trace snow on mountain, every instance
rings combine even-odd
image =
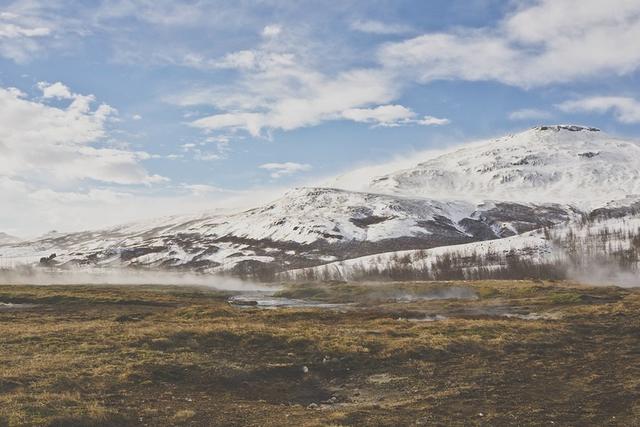
[[[371,190],[371,183],[374,179],[388,174],[394,172],[407,169],[413,167],[418,163],[427,161],[455,150],[452,148],[446,149],[433,149],[413,152],[396,157],[388,161],[382,163],[356,167],[346,172],[322,181],[319,186],[324,187],[335,188],[353,191],[370,192],[376,192]]]
[[[516,250],[529,256],[548,256],[552,243],[544,236],[524,233],[565,224],[608,220],[621,221],[640,212],[640,146],[636,143],[607,136],[595,128],[563,125],[537,127],[518,134],[476,143],[432,157],[412,168],[385,175],[372,181],[369,193],[329,188],[301,188],[290,191],[279,199],[256,208],[235,214],[207,214],[168,217],[128,224],[101,230],[75,233],[52,233],[32,241],[0,243],[0,269],[25,264],[113,267],[128,266],[216,272],[271,277],[278,272],[315,267],[330,263],[327,267],[347,271],[351,265],[385,263],[401,251],[420,250],[412,254],[444,254],[451,248],[491,253]],[[347,180],[362,179],[373,169],[353,173]]]
[[[240,274],[247,274],[266,269],[276,271],[322,264],[330,261],[395,250],[435,247],[503,237],[566,221],[580,214],[568,206],[556,205],[523,205],[500,202],[486,202],[477,206],[466,202],[408,198],[323,188],[303,188],[294,190],[270,204],[234,215],[170,217],[142,223],[134,223],[95,232],[75,233],[0,247],[0,263],[38,263],[42,257],[45,264],[72,264],[106,266],[140,266],[195,269],[203,271],[229,271]]]
[[[3,232],[0,232],[0,245],[8,244],[13,243],[19,242],[21,239]]]
[[[319,278],[325,280],[356,280],[368,275],[374,276],[383,272],[401,268],[407,271],[424,271],[433,268],[439,258],[448,255],[453,255],[472,260],[465,268],[472,268],[477,267],[476,261],[488,258],[490,254],[496,256],[494,263],[488,266],[494,268],[505,263],[504,258],[508,253],[515,253],[524,258],[539,264],[557,259],[559,253],[551,241],[547,240],[541,232],[537,230],[530,232],[499,239],[473,242],[467,244],[437,247],[428,249],[396,251],[371,255],[333,262],[318,266],[291,270],[281,273],[279,278],[289,280],[303,280],[307,278]]]
[[[469,200],[493,199],[514,201],[575,203],[585,208],[594,208],[609,200],[640,193],[640,146],[637,142],[611,137],[595,128],[570,125],[538,126],[520,133],[467,146],[421,163],[414,167],[373,179],[371,186],[372,191],[390,194]]]
[[[306,280],[310,279],[337,280],[356,280],[368,277],[393,278],[394,274],[401,275],[413,272],[420,275],[438,268],[444,257],[452,258],[462,274],[474,273],[479,268],[494,270],[508,267],[512,260],[532,266],[553,265],[562,265],[570,270],[570,274],[588,284],[590,274],[601,275],[603,269],[612,275],[599,277],[604,281],[615,278],[620,279],[620,271],[632,272],[640,268],[640,261],[637,256],[640,251],[640,209],[623,217],[611,217],[602,213],[587,221],[574,221],[560,224],[545,230],[538,230],[495,240],[479,241],[461,245],[445,246],[422,250],[395,251],[337,261],[314,267],[290,270],[279,274],[279,278],[285,280]],[[636,286],[640,284],[640,278],[635,274],[634,282]]]

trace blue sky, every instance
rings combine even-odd
[[[400,0],[334,1],[191,1],[143,0],[83,1],[25,0],[0,2],[0,154],[0,231],[27,236],[53,229],[71,230],[96,227],[140,218],[208,209],[246,206],[274,197],[287,187],[311,184],[362,165],[383,163],[397,157],[515,131],[541,123],[570,122],[597,126],[610,133],[635,138],[640,130],[640,4],[637,0],[443,1]]]

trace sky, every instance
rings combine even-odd
[[[542,123],[576,123],[598,127],[611,134],[636,139],[640,133],[640,8],[639,0],[391,0],[330,1],[98,0],[0,0],[0,232],[29,238],[50,230],[69,231],[98,228],[143,218],[202,211],[223,212],[264,203],[291,187],[320,184],[330,177],[361,167],[416,157],[418,153],[523,130]]]

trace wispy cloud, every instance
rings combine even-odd
[[[390,104],[392,105],[383,105],[373,108],[356,108],[343,111],[342,114],[343,118],[357,122],[374,124],[374,126],[391,127],[414,124],[419,125],[430,126],[445,125],[451,122],[447,119],[430,116],[425,116],[419,119],[415,112],[408,108],[401,105]]]
[[[606,74],[627,74],[640,68],[640,51],[634,41],[640,39],[640,3],[635,1],[615,0],[605,3],[598,0],[581,1],[578,9],[574,0],[542,0],[509,15],[496,26],[477,29],[463,28],[447,32],[426,34],[400,42],[387,44],[380,50],[379,59],[385,66],[424,83],[440,79],[458,79],[472,81],[491,80],[522,87],[531,87],[589,78]]]
[[[288,130],[315,125],[328,120],[334,120],[343,117],[343,113],[348,110],[387,102],[398,96],[397,84],[385,71],[362,69],[350,70],[331,77],[303,66],[286,64],[271,64],[263,70],[244,75],[237,85],[226,88],[219,88],[220,94],[228,94],[210,100],[211,104],[228,112],[207,116],[191,122],[192,126],[211,131],[232,130],[245,130],[254,136],[263,136],[263,131],[280,130]]]
[[[613,112],[617,121],[624,123],[640,123],[640,102],[630,97],[612,96],[596,96],[592,97],[587,97],[575,100],[566,101],[558,105],[559,109],[566,112],[587,112],[600,113]]]
[[[548,119],[552,116],[550,112],[538,109],[526,108],[528,109],[522,109],[511,112],[508,116],[510,120],[518,121],[519,120],[543,120]]]
[[[389,23],[373,20],[355,20],[350,23],[350,28],[355,31],[372,34],[393,35],[405,34],[414,31],[409,25]]]
[[[439,118],[431,116],[424,116],[423,118],[416,121],[417,124],[427,126],[437,126],[446,125],[450,123],[450,120],[446,118]]]
[[[262,35],[265,37],[275,37],[279,35],[282,31],[282,27],[279,25],[275,24],[271,24],[266,26],[265,26],[262,31]]]
[[[303,164],[291,162],[287,162],[283,163],[268,163],[260,165],[259,167],[266,170],[271,171],[270,176],[275,179],[279,178],[283,176],[289,175],[300,172],[307,171],[312,169],[311,165],[307,164]]]
[[[147,184],[162,181],[163,177],[148,174],[139,162],[150,157],[147,153],[105,147],[100,149],[94,145],[108,137],[107,123],[116,114],[116,110],[107,104],[101,104],[94,108],[95,96],[72,93],[62,82],[53,84],[39,83],[44,99],[56,98],[70,101],[64,108],[27,98],[25,94],[13,88],[0,88],[0,109],[4,112],[0,117],[0,139],[3,151],[0,161],[0,176],[11,178],[28,177],[46,182],[53,181],[73,181],[90,179],[97,181],[122,184]]]
[[[25,62],[34,54],[40,50],[40,40],[47,37],[51,36],[53,32],[52,23],[48,23],[36,16],[27,16],[12,12],[6,11],[0,13],[0,56],[8,58],[17,62]]]

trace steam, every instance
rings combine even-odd
[[[410,302],[424,300],[460,299],[467,300],[475,300],[479,298],[476,292],[469,288],[456,286],[448,286],[446,287],[431,289],[425,292],[419,292],[415,293],[403,292],[395,294],[393,299],[399,302]]]
[[[199,286],[219,290],[248,292],[253,291],[277,291],[277,286],[264,285],[245,281],[235,278],[224,276],[163,271],[137,270],[92,268],[82,269],[51,269],[25,267],[13,269],[0,270],[0,284],[19,285],[146,285]]]
[[[636,271],[625,270],[620,267],[614,262],[609,263],[593,262],[588,264],[584,263],[578,267],[571,267],[568,271],[568,277],[573,280],[583,284],[595,286],[616,286],[625,288],[640,287],[640,272]]]

